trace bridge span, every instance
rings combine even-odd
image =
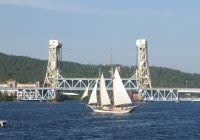
[[[15,92],[17,96],[17,100],[28,101],[38,101],[51,100],[55,100],[57,95],[62,93],[65,92],[84,92],[84,91],[88,86],[90,91],[91,90],[92,90],[95,84],[95,82],[100,82],[95,78],[61,78],[63,79],[58,79],[56,86],[56,88],[1,88],[0,91],[13,92]],[[125,79],[122,79],[124,85],[126,89],[129,93],[138,94],[138,96],[142,97],[144,101],[190,101],[199,100],[200,98],[200,88],[147,88],[139,89],[137,86],[137,81],[126,78],[123,78]],[[106,86],[108,90],[112,90],[112,79],[106,78],[105,80]]]
[[[147,88],[145,89],[139,89],[139,92],[138,92],[141,97],[143,97],[144,101],[200,101],[200,88]]]
[[[88,90],[92,90],[96,82],[100,82],[99,81],[97,78],[60,78],[57,80],[56,87],[57,89],[68,90],[73,90],[71,91],[78,90],[85,90],[87,86],[90,89]],[[134,90],[138,89],[137,84],[137,82],[138,81],[134,80],[127,78],[122,78],[122,83],[123,81],[124,86],[127,90],[130,89],[130,90]],[[105,78],[105,83],[107,90],[112,90],[112,79],[110,78]]]

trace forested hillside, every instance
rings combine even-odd
[[[45,75],[46,70],[47,62],[46,60],[42,60],[21,56],[13,56],[0,53],[0,82],[4,82],[8,80],[17,80],[17,81],[22,83],[33,82],[38,81],[43,82]],[[169,68],[156,67],[152,67],[150,68],[152,83],[153,87],[186,87],[186,83],[187,83],[187,87],[200,87],[200,74],[194,74],[184,73],[178,70],[169,69]],[[99,69],[104,72],[105,77],[109,77],[110,66],[106,65],[94,65],[82,64],[71,62],[66,62],[66,61],[62,63],[62,73],[63,77],[97,77],[99,72]],[[122,77],[127,78],[131,77],[135,71],[135,67],[122,66],[121,68],[121,72],[120,73]]]

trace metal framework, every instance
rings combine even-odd
[[[143,97],[144,99],[144,101],[179,101],[179,92],[178,94],[177,90],[164,89],[158,90],[160,89],[148,89],[150,90],[145,90],[141,92],[139,92],[139,95]]]
[[[141,88],[149,88],[153,87],[151,85],[150,73],[149,69],[148,56],[148,52],[147,41],[143,39],[141,39],[136,41],[137,49],[137,64],[136,73],[132,76],[132,80],[133,79],[137,80],[138,87]]]
[[[22,101],[46,101],[55,100],[56,98],[56,90],[52,89],[42,88],[32,89],[34,88],[28,88],[26,89],[18,89],[17,94],[17,100]]]
[[[81,81],[78,77],[77,79],[65,79],[59,80],[60,82],[58,86],[61,86],[54,89],[55,88],[0,88],[0,90],[3,94],[4,92],[8,93],[17,94],[17,100],[24,101],[48,101],[55,100],[57,95],[60,90],[65,91],[81,91],[85,90],[85,89],[88,85],[90,90],[92,90],[93,85],[94,86],[96,79],[81,79]],[[143,97],[144,101],[200,101],[200,90],[198,87],[197,89],[191,88],[192,89],[186,88],[164,88],[166,89],[160,88],[156,88],[138,89],[135,85],[136,80],[135,82],[129,79],[124,79],[122,80],[126,88],[126,90],[138,91],[139,92],[139,96]],[[112,90],[112,83],[111,79],[106,79],[106,85],[108,90]]]
[[[62,76],[60,74],[61,55],[61,53],[62,45],[60,41],[56,40],[49,40],[49,47],[48,62],[46,74],[44,82],[44,85],[42,86],[46,87],[55,88],[56,86],[56,82],[58,78],[62,78]]]
[[[139,90],[139,94],[142,98],[143,96],[144,101],[200,101],[200,89],[180,89],[176,88],[172,89],[168,88],[164,89],[158,89],[154,88],[156,89],[149,89]]]
[[[62,78],[58,79],[56,86],[56,88],[64,90],[85,90],[87,86],[88,87],[90,88],[88,89],[92,89],[95,83],[95,81],[98,79],[92,78],[81,78],[83,79],[79,78],[63,78],[61,79]],[[130,89],[138,89],[136,85],[137,85],[135,80],[127,79],[122,79],[122,81],[124,85],[127,90]],[[112,79],[109,79],[105,78],[105,83],[108,90],[111,90],[112,88]]]

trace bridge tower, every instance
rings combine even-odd
[[[46,74],[44,82],[44,85],[42,86],[47,87],[54,88],[56,87],[56,83],[58,78],[62,78],[62,76],[60,74],[60,68],[62,56],[61,57],[62,53],[61,55],[62,43],[60,41],[56,40],[49,40],[49,47],[48,58],[48,62]]]
[[[137,52],[137,61],[136,72],[132,77],[131,79],[133,79],[137,81],[137,87],[140,88],[149,88],[153,87],[151,85],[150,73],[149,69],[148,56],[148,50],[147,41],[143,39],[138,39],[140,40],[136,40]]]

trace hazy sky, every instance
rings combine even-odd
[[[112,47],[113,53],[113,63],[125,65],[135,65],[136,61],[136,49],[135,40],[142,38],[147,39],[149,44],[149,59],[150,65],[174,68],[186,72],[193,72],[200,73],[200,1],[198,0],[70,0],[0,0],[0,52],[16,55],[22,55],[36,58],[47,59],[48,55],[48,39],[57,39],[63,41],[63,59],[67,61],[71,61],[88,64],[109,64],[109,51]]]

